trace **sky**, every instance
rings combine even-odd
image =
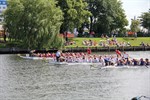
[[[131,19],[134,19],[134,15],[137,19],[142,13],[143,12],[148,12],[150,8],[150,0],[122,0],[121,1],[123,4],[122,3],[123,7],[124,11],[125,9],[125,13],[129,22],[129,26],[131,23]]]

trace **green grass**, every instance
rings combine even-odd
[[[20,45],[23,45],[19,42],[13,41],[13,40],[10,42],[7,37],[6,41],[8,42],[4,42],[3,38],[0,38],[0,48],[7,48],[11,47],[9,48],[14,47],[21,47],[19,48],[23,47]]]
[[[150,37],[140,37],[136,38],[132,37],[124,38],[125,37],[121,38],[117,38],[117,40],[120,42],[128,42],[132,45],[130,46],[139,46],[141,42],[144,42],[146,45],[148,43],[150,46]],[[66,46],[65,45],[66,49],[68,47],[88,47],[84,45],[82,43],[83,40],[87,40],[92,39],[90,40],[95,41],[99,44],[100,41],[106,41],[105,37],[104,39],[100,38],[73,38],[68,40],[73,41],[77,42],[75,43],[77,44]],[[23,47],[21,45],[21,43],[17,42],[12,42],[2,43],[0,42],[0,48],[15,47],[21,47],[19,48]],[[4,38],[0,38],[0,41],[2,41],[3,39]],[[111,37],[110,39],[112,39]],[[99,45],[98,47],[100,47]]]
[[[125,43],[129,42],[131,45],[132,46],[139,46],[141,42],[144,42],[146,45],[147,43],[150,44],[150,37],[140,37],[136,38],[132,37],[124,38],[125,37],[121,38],[117,38],[117,40],[120,42],[127,42]],[[90,40],[95,41],[99,44],[100,41],[106,41],[106,39],[98,38],[72,38],[74,39],[70,39],[70,41],[75,41],[76,43],[77,44],[66,46],[67,47],[78,47],[76,46],[81,47],[87,47],[82,44],[83,39],[84,40]],[[112,39],[111,37],[110,39]]]
[[[0,43],[0,48],[6,48],[6,44],[2,43]]]
[[[144,42],[146,44],[150,44],[150,37],[140,37],[138,38],[118,38],[118,41],[123,41],[128,42],[133,46],[138,46],[142,43],[140,42]]]

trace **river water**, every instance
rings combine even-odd
[[[73,65],[71,66],[61,65],[63,66],[53,66],[44,61],[38,60],[26,60],[21,58],[16,55],[0,55],[0,100],[130,100],[134,97],[143,95],[150,96],[150,68],[135,68],[129,69],[125,68],[121,69],[122,68],[116,69],[91,69],[91,67],[86,65],[78,66]],[[146,51],[142,52],[127,52],[131,57],[144,58],[150,58],[150,51]],[[146,100],[145,98],[141,100]]]

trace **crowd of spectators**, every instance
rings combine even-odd
[[[100,40],[98,44],[97,41],[89,39],[90,40],[84,40],[82,41],[82,45],[87,46],[99,46],[106,47],[113,46],[122,47],[126,46],[130,46],[132,45],[128,42],[120,42],[115,38],[110,39],[107,35],[106,36],[102,36],[102,38],[106,38],[106,40]]]
[[[90,39],[88,40],[84,40],[82,41],[82,45],[87,46],[96,46],[109,47],[114,46],[118,47],[122,47],[131,46],[130,42],[120,41],[118,41],[116,37],[117,37],[118,33],[116,32],[112,32],[111,34],[111,38],[107,35],[106,34],[102,34],[101,37],[102,41],[101,39],[99,42],[95,40]],[[71,45],[75,45],[77,43],[75,41],[71,40],[68,39],[68,33],[66,32],[65,34],[64,32],[65,46]],[[138,45],[143,46],[150,46],[147,42],[147,44],[143,42],[142,42]],[[89,37],[92,37],[96,34],[92,31],[90,34],[91,36]],[[137,37],[137,33],[134,33],[135,37]],[[128,32],[124,33],[127,35],[125,36],[128,36]]]
[[[69,40],[65,42],[65,46],[74,45],[77,43],[74,41],[69,41]]]
[[[88,39],[90,40],[83,40],[82,43],[84,46],[98,46],[98,43],[95,41]]]
[[[148,43],[146,45],[143,41],[142,43],[141,41],[140,46],[150,46]]]
[[[102,41],[102,39],[99,43],[99,46],[106,47],[113,46],[122,47],[126,46],[130,46],[132,45],[128,42],[120,42],[116,40],[118,39],[109,39],[109,37],[106,41]]]

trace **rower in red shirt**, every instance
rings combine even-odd
[[[117,55],[121,56],[121,52],[118,50],[115,51]]]
[[[87,54],[91,54],[91,50],[88,46],[87,50]]]

